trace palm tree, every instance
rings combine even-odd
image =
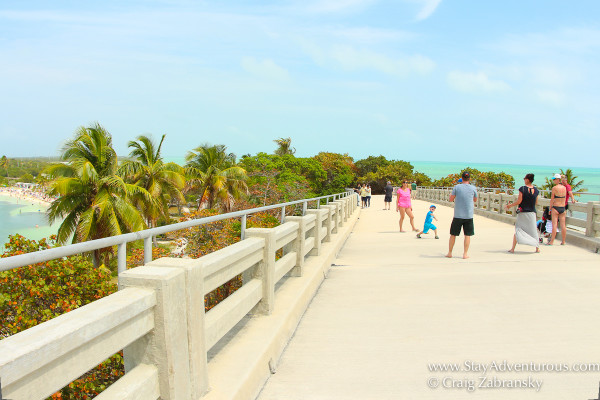
[[[289,137],[287,138],[280,138],[273,141],[278,145],[278,147],[275,151],[276,156],[277,155],[284,155],[288,154],[291,155],[295,154],[296,150],[295,148],[291,147],[291,138]]]
[[[144,188],[124,182],[117,174],[117,156],[112,146],[111,135],[97,123],[89,127],[79,127],[73,138],[63,146],[61,159],[65,162],[51,165],[44,171],[52,180],[49,184],[49,195],[58,196],[46,212],[51,225],[57,219],[65,218],[58,229],[57,240],[60,244],[66,243],[72,235],[72,243],[87,241],[139,230],[145,227],[143,218],[129,200],[135,196],[145,196],[149,202],[152,197]],[[93,259],[95,267],[100,265],[100,256],[104,252],[106,264],[110,249],[95,250]]]
[[[10,163],[8,158],[4,155],[0,158],[0,167],[4,168],[6,173],[6,177],[8,178],[8,168]]]
[[[587,189],[580,187],[584,184],[584,180],[577,181],[578,177],[574,175],[573,171],[570,169],[565,169],[567,170],[560,169],[560,174],[566,176],[568,184],[571,185],[571,190],[575,196],[584,192],[587,192]],[[548,178],[545,178],[545,182],[541,189],[546,190],[552,190],[553,184]],[[549,195],[546,196],[549,197]]]
[[[187,153],[186,160],[185,171],[188,178],[188,185],[186,189],[189,191],[196,191],[199,193],[198,202],[199,207],[203,200],[208,202],[208,208],[212,208],[217,201],[220,201],[224,208],[228,210],[232,208],[234,199],[239,198],[242,192],[247,192],[247,187],[246,182],[247,178],[246,171],[242,168],[236,165],[235,155],[232,153],[226,154],[226,146],[222,145],[216,145],[212,146],[205,144]]]
[[[162,135],[160,142],[158,146],[147,136],[142,135],[137,137],[137,141],[129,141],[127,146],[132,149],[129,155],[132,159],[124,162],[118,170],[118,174],[123,177],[126,181],[143,188],[151,195],[149,202],[145,196],[138,196],[134,199],[134,203],[145,218],[148,226],[155,227],[159,217],[169,218],[168,205],[171,198],[180,201],[185,201],[181,191],[186,183],[183,174],[183,169],[175,163],[164,163],[161,154],[162,145],[166,135]]]

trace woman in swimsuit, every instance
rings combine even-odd
[[[551,215],[552,219],[552,232],[550,240],[548,243],[549,245],[553,244],[556,236],[558,225],[557,221],[560,221],[560,225],[562,240],[561,245],[564,245],[566,240],[566,224],[565,201],[567,193],[566,187],[561,184],[561,178],[560,174],[555,174],[553,178],[553,184],[555,185],[552,189],[550,204]]]
[[[412,212],[411,197],[411,191],[408,182],[404,181],[401,188],[397,189],[397,211],[400,212],[400,217],[399,224],[400,232],[406,232],[402,230],[403,221],[406,215],[408,215],[413,231],[420,231],[414,227],[414,216]]]

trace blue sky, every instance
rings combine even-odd
[[[167,135],[162,152],[169,157],[183,157],[187,151],[203,143],[222,143],[238,155],[275,150],[273,139],[290,136],[299,156],[311,156],[321,151],[348,153],[356,159],[382,154],[393,159],[533,164],[599,167],[600,130],[600,2],[594,0],[562,1],[373,0],[191,1],[183,0],[27,1],[3,0],[0,6],[0,153],[10,157],[55,155],[77,127],[98,121],[112,133],[117,154],[128,154],[127,142],[140,134]]]

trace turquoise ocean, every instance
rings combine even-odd
[[[8,242],[8,236],[13,234],[18,233],[30,239],[40,239],[56,233],[58,225],[50,227],[47,221],[46,214],[46,208],[35,203],[28,202],[22,199],[17,200],[16,198],[0,195],[0,245]],[[4,247],[2,246],[0,253],[4,252]]]
[[[57,232],[58,224],[50,227],[47,222],[44,209],[37,205],[33,205],[22,200],[18,204],[16,199],[0,195],[0,244],[6,243],[10,234],[18,233],[32,239],[41,239]],[[424,173],[433,179],[437,179],[453,173],[457,173],[466,167],[476,168],[481,171],[504,172],[513,176],[518,186],[526,173],[535,173],[535,184],[542,185],[546,178],[560,171],[559,167],[551,166],[523,165],[449,162],[410,161],[415,170]],[[584,187],[591,193],[600,194],[600,168],[587,168],[571,167],[578,179],[584,181]],[[581,201],[600,201],[600,195],[591,196],[582,196]],[[181,159],[167,160],[182,163]],[[0,252],[5,251],[2,246]]]

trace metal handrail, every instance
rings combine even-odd
[[[354,193],[346,192],[266,206],[191,220],[130,233],[73,244],[14,256],[4,258],[0,258],[0,271],[6,271],[25,266],[92,251],[113,246],[118,246],[117,256],[119,273],[126,271],[126,247],[127,243],[139,240],[144,240],[144,263],[152,262],[152,237],[166,233],[185,229],[222,220],[241,217],[241,240],[245,238],[246,220],[247,215],[279,208],[282,209],[282,222],[285,215],[285,207],[293,205],[302,204],[302,216],[306,213],[308,202],[317,201],[317,209],[324,198],[327,204],[332,200],[341,199]]]
[[[506,191],[514,191],[519,189],[517,188],[509,188],[503,187],[505,188],[482,187],[477,187],[477,189],[484,192],[491,191],[501,190]],[[576,196],[598,196],[600,199],[600,193],[584,192],[572,192]],[[417,189],[451,189],[455,186],[450,187],[424,186],[418,186]],[[544,189],[539,189],[540,193],[550,193],[552,190]]]

